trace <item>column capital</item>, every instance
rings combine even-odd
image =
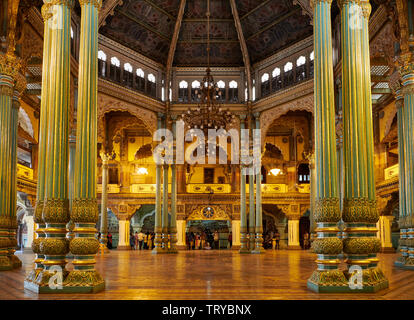
[[[361,0],[360,3],[359,3],[362,9],[362,13],[364,17],[365,17],[368,21],[370,16],[372,7],[371,6],[369,2],[369,0]]]
[[[338,6],[340,9],[345,5],[349,3],[353,3],[358,5],[361,6],[362,0],[338,0]]]
[[[314,8],[315,4],[320,4],[318,3],[324,2],[330,4],[332,3],[332,0],[310,0],[310,5],[312,9]]]
[[[102,6],[102,0],[79,0],[79,2],[81,6],[91,4],[95,6],[98,10],[100,10]]]
[[[13,54],[6,53],[4,54],[0,54],[0,86],[8,86],[12,88],[16,83],[17,87],[16,89],[20,92],[24,91],[25,85],[25,80],[24,76],[19,73],[23,70],[24,62],[18,57]],[[14,94],[12,89],[12,91],[10,95]]]
[[[45,5],[48,4],[51,6],[58,5],[63,5],[73,9],[75,2],[74,0],[44,0]]]

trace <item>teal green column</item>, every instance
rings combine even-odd
[[[168,234],[168,220],[169,222],[168,215],[168,179],[169,165],[164,163],[163,168],[163,189],[162,193],[163,197],[162,212],[162,230],[163,244],[163,248],[164,250],[168,250],[168,241],[169,243]]]
[[[241,247],[239,251],[241,253],[249,253],[247,239],[248,230],[247,223],[247,217],[246,213],[247,209],[246,204],[246,178],[245,165],[240,164],[240,215],[241,225],[240,230],[241,238],[240,236]],[[240,127],[241,131],[245,129],[245,124],[246,116],[241,114],[240,119]]]
[[[254,187],[255,175],[253,174],[249,174],[249,231],[249,250],[251,253],[254,249],[255,245],[255,201]],[[253,120],[251,115],[250,117],[249,125],[250,129],[250,148],[251,155],[253,152]]]
[[[317,0],[313,1],[314,11],[314,116],[315,138],[315,178],[312,183],[315,184],[313,219],[316,224],[317,237],[312,244],[313,250],[317,255],[317,268],[308,280],[307,285],[312,291],[321,292],[333,292],[347,288],[347,280],[343,274],[338,268],[340,261],[337,256],[342,252],[342,242],[337,236],[339,230],[337,225],[341,218],[341,214],[339,206],[338,177],[336,144],[335,121],[334,88],[333,70],[331,16],[331,0]]]
[[[404,99],[404,104],[402,113],[403,121],[403,128],[404,162],[404,172],[399,175],[405,175],[404,184],[404,188],[406,211],[405,217],[403,217],[402,222],[405,229],[405,239],[403,243],[405,246],[405,253],[406,258],[403,267],[407,269],[414,270],[414,60],[412,54],[407,54],[402,57],[404,64],[400,71],[402,78],[402,83],[403,87],[402,92]]]
[[[14,81],[12,69],[14,59],[10,56],[4,54],[0,54],[0,271],[11,270],[13,267],[10,259],[9,258],[9,228],[11,227],[10,212],[10,194],[11,172],[10,167],[11,155],[9,151],[11,144],[12,103]]]
[[[102,4],[102,0],[80,0],[81,10],[81,24],[79,61],[77,125],[74,188],[74,197],[72,202],[71,219],[75,226],[74,230],[75,238],[70,241],[70,250],[74,257],[73,263],[74,269],[69,274],[64,283],[65,287],[75,292],[97,292],[103,290],[105,286],[105,281],[95,268],[95,256],[99,249],[99,243],[96,237],[96,226],[99,216],[96,194],[97,185],[96,181],[97,171],[97,113],[98,73],[97,69],[98,61],[98,13]]]
[[[376,267],[377,263],[376,254],[380,249],[380,240],[376,238],[377,229],[375,225],[379,218],[375,197],[375,184],[373,172],[374,161],[373,154],[371,89],[369,59],[368,22],[370,11],[369,1],[346,0],[340,2],[342,30],[342,90],[344,134],[344,154],[345,178],[343,212],[343,220],[346,224],[345,230],[346,236],[343,242],[343,250],[346,255],[346,261],[348,269],[354,266],[362,268],[363,279],[361,288],[356,288],[351,292],[374,292],[388,287],[388,282],[381,270]],[[349,279],[352,275],[346,270],[345,275]]]
[[[8,256],[11,262],[12,268],[18,268],[22,266],[22,263],[17,256],[14,255],[17,244],[16,234],[17,226],[17,150],[18,128],[18,117],[20,105],[19,99],[20,93],[16,89],[12,100],[11,121],[11,138],[10,155],[11,155],[10,168],[10,218],[9,241]]]
[[[45,187],[43,215],[43,219],[46,224],[44,231],[46,237],[41,241],[40,250],[44,257],[43,263],[44,269],[39,276],[38,292],[43,293],[53,291],[49,286],[49,280],[56,272],[50,268],[60,267],[63,274],[63,279],[68,275],[65,267],[67,262],[65,258],[69,250],[69,244],[66,235],[67,231],[66,226],[69,220],[68,183],[68,152],[70,89],[70,34],[71,12],[73,2],[68,0],[64,1],[47,1],[51,6],[51,12],[54,16],[50,20],[50,55],[48,75],[48,89],[45,95],[47,102],[47,113],[46,117],[48,132],[45,153],[46,160],[45,175]]]
[[[162,243],[162,224],[161,191],[161,176],[162,164],[156,164],[156,183],[155,206],[155,222],[154,229],[155,235],[154,244],[154,248],[152,251],[153,254],[158,254],[163,252]],[[157,129],[162,129],[162,119],[163,115],[159,112],[157,120]]]
[[[405,144],[404,142],[405,138],[404,134],[405,132],[405,128],[404,122],[405,118],[404,113],[404,98],[402,94],[401,89],[396,91],[396,102],[395,102],[397,110],[398,138],[398,149],[399,171],[399,214],[400,236],[399,243],[401,255],[395,263],[396,266],[401,267],[405,266],[406,262],[408,259],[407,233],[406,222],[407,210],[406,206],[405,183],[406,176],[405,172],[405,159],[404,154]]]
[[[174,162],[171,166],[171,221],[169,229],[170,239],[170,246],[169,253],[178,253],[176,248],[177,238],[176,216],[177,192],[177,181],[176,176],[177,170],[176,165]],[[176,140],[176,117],[172,117],[172,129],[174,140]],[[174,144],[173,149],[175,155],[176,149]]]
[[[266,252],[263,247],[263,237],[262,214],[262,209],[261,186],[262,177],[261,170],[261,158],[257,168],[256,179],[256,205],[255,240],[255,247],[252,253],[259,254]],[[255,129],[260,130],[260,115],[258,112],[255,116]],[[262,150],[261,145],[259,150]]]
[[[36,203],[34,213],[34,221],[37,225],[36,231],[37,237],[32,243],[32,249],[36,256],[34,261],[35,263],[35,267],[28,275],[25,280],[25,287],[33,282],[34,283],[38,283],[38,276],[44,268],[42,262],[45,256],[41,253],[40,246],[45,235],[43,231],[46,226],[43,219],[43,213],[45,193],[45,186],[46,154],[48,130],[47,116],[48,110],[49,77],[51,44],[51,32],[50,23],[52,16],[50,4],[44,4],[42,7],[42,14],[44,22],[43,50],[42,69],[42,79],[41,100],[40,113],[39,134],[38,157],[38,170],[36,196]]]

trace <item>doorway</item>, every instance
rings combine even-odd
[[[190,244],[192,237],[200,236],[201,239],[204,233],[205,234],[206,242],[203,249],[226,249],[230,247],[229,240],[229,233],[231,232],[230,221],[220,220],[190,220],[187,222],[186,237],[187,249],[198,249],[202,248],[201,243],[196,243],[196,241],[191,241],[194,243]],[[219,247],[217,248],[214,243],[214,233],[216,231],[218,232],[219,240]]]

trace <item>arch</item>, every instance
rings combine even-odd
[[[230,80],[229,87],[230,88],[235,89],[233,88],[238,88],[238,83],[234,80],[232,80],[231,82]]]
[[[144,78],[145,74],[143,70],[141,68],[139,68],[137,69],[136,70],[137,77],[138,76],[142,78]]]
[[[298,67],[304,65],[306,62],[306,58],[305,56],[301,56],[297,59],[296,64]]]
[[[124,70],[130,72],[132,72],[133,68],[131,64],[129,63],[125,63],[124,66]]]
[[[111,60],[111,64],[117,66],[115,67],[120,67],[120,60],[116,57],[112,57]]]
[[[181,89],[185,89],[188,88],[188,82],[184,80],[182,80],[179,84],[179,88]]]
[[[265,137],[269,129],[273,122],[283,115],[291,111],[307,111],[313,114],[314,104],[314,96],[315,95],[311,94],[304,97],[288,103],[280,105],[261,113],[260,118],[261,130],[262,134],[261,138],[262,142],[262,146],[264,146]]]
[[[223,80],[219,80],[217,83],[218,88],[225,88],[225,82]]]
[[[105,53],[103,52],[105,51],[99,50],[98,53],[98,59],[103,60],[101,61],[106,61],[107,57]]]
[[[200,88],[200,82],[198,80],[194,80],[191,84],[191,86],[193,89]]]
[[[268,73],[264,73],[261,78],[261,82],[263,83],[269,80],[269,74]]]
[[[98,141],[102,143],[103,137],[103,121],[105,113],[112,111],[124,111],[128,112],[139,119],[143,122],[146,128],[152,135],[156,130],[157,122],[157,118],[155,112],[150,111],[133,104],[117,100],[111,97],[107,96],[103,94],[98,94],[98,106],[99,104],[98,113]]]
[[[293,63],[291,62],[287,62],[284,66],[284,72],[287,72],[292,70],[293,68]]]
[[[276,67],[272,72],[272,77],[276,77],[280,75],[281,71],[280,68]]]
[[[231,217],[227,214],[225,210],[223,210],[220,206],[212,205],[202,205],[196,207],[187,218],[187,221],[194,220],[222,220],[231,221]],[[210,217],[205,216],[203,213],[204,209],[206,209],[207,208],[212,208],[214,212],[214,214]]]

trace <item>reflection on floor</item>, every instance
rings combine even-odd
[[[113,250],[106,256],[98,255],[96,267],[106,280],[106,291],[92,295],[85,294],[67,295],[37,295],[23,289],[23,279],[32,267],[33,253],[17,254],[23,261],[22,269],[0,273],[0,299],[149,299],[232,299],[392,299],[414,299],[414,272],[396,269],[393,265],[397,254],[380,254],[381,266],[390,282],[390,288],[375,294],[317,294],[309,291],[306,287],[306,281],[314,270],[316,256],[310,252],[298,251],[268,251],[263,255],[241,255],[232,250],[212,251],[182,251],[177,255],[153,255],[148,251],[119,251]],[[68,269],[73,267],[69,264]]]

